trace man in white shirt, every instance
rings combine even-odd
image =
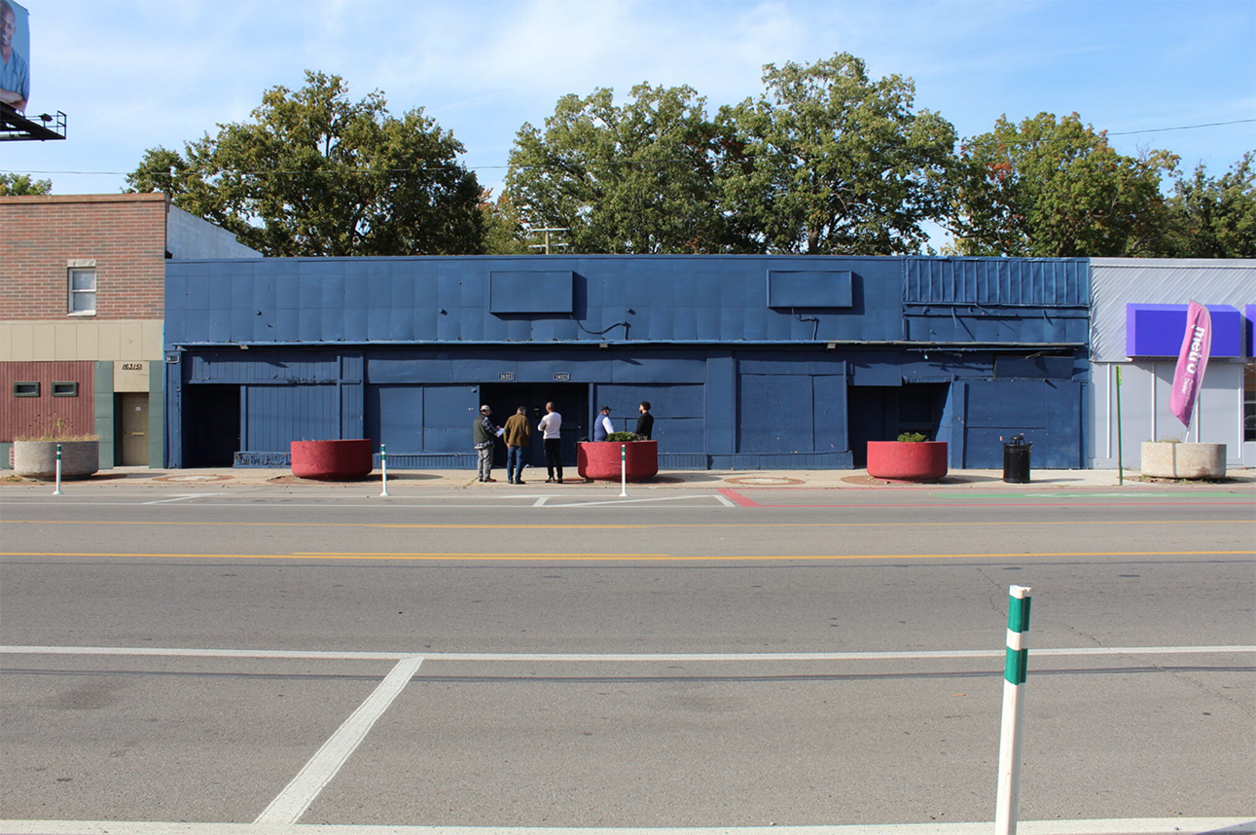
[[[538,431],[542,432],[548,474],[547,483],[563,483],[560,430],[563,417],[556,410],[553,402],[547,402],[545,407],[547,412],[538,425]]]

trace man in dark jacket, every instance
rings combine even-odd
[[[526,407],[520,406],[515,414],[506,421],[503,438],[507,446],[507,471],[509,483],[522,485],[523,453],[525,448],[529,445],[531,432],[530,423],[526,416]]]
[[[638,419],[635,431],[635,434],[646,440],[652,440],[652,431],[654,419],[650,412],[651,405],[649,401],[642,401],[639,406],[639,411],[641,415]]]

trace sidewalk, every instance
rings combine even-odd
[[[1126,471],[1122,485],[1116,470],[1033,470],[1030,484],[1006,484],[1001,469],[953,470],[940,482],[931,484],[892,484],[869,477],[866,470],[666,471],[645,482],[630,484],[629,490],[790,488],[799,489],[996,489],[1000,490],[1129,488],[1137,489],[1170,487],[1191,490],[1207,488],[1256,493],[1256,470],[1250,468],[1230,469],[1224,482],[1143,480],[1136,471]],[[143,467],[119,467],[101,471],[87,479],[63,482],[72,489],[120,487],[186,488],[277,487],[350,488],[381,484],[381,472],[377,469],[365,480],[350,482],[324,482],[294,477],[289,469],[227,468],[162,470]],[[388,489],[409,492],[415,488],[466,489],[473,492],[519,490],[518,486],[506,482],[504,469],[494,470],[497,483],[479,484],[474,470],[390,470],[388,474]],[[525,489],[619,491],[620,482],[587,482],[568,477],[563,485],[545,483],[544,471],[525,470]],[[50,482],[21,478],[10,472],[0,474],[0,486],[41,488]]]

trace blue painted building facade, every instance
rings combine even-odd
[[[565,459],[574,463],[574,443],[588,436],[598,406],[609,405],[617,428],[633,429],[638,402],[651,401],[663,469],[851,468],[863,465],[866,443],[914,430],[948,443],[952,467],[1000,467],[1003,440],[1017,433],[1034,443],[1034,467],[1083,467],[1090,269],[1086,260],[804,256],[470,256],[399,258],[212,260],[167,263],[165,332],[168,466],[283,465],[292,440],[365,437],[387,445],[390,462],[399,467],[473,467],[470,425],[485,402],[500,424],[521,405],[537,420],[550,399],[564,415]]]

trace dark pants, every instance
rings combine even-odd
[[[546,457],[547,469],[547,474],[549,478],[556,478],[561,481],[563,477],[561,454],[561,439],[557,438],[546,438],[543,443]]]

